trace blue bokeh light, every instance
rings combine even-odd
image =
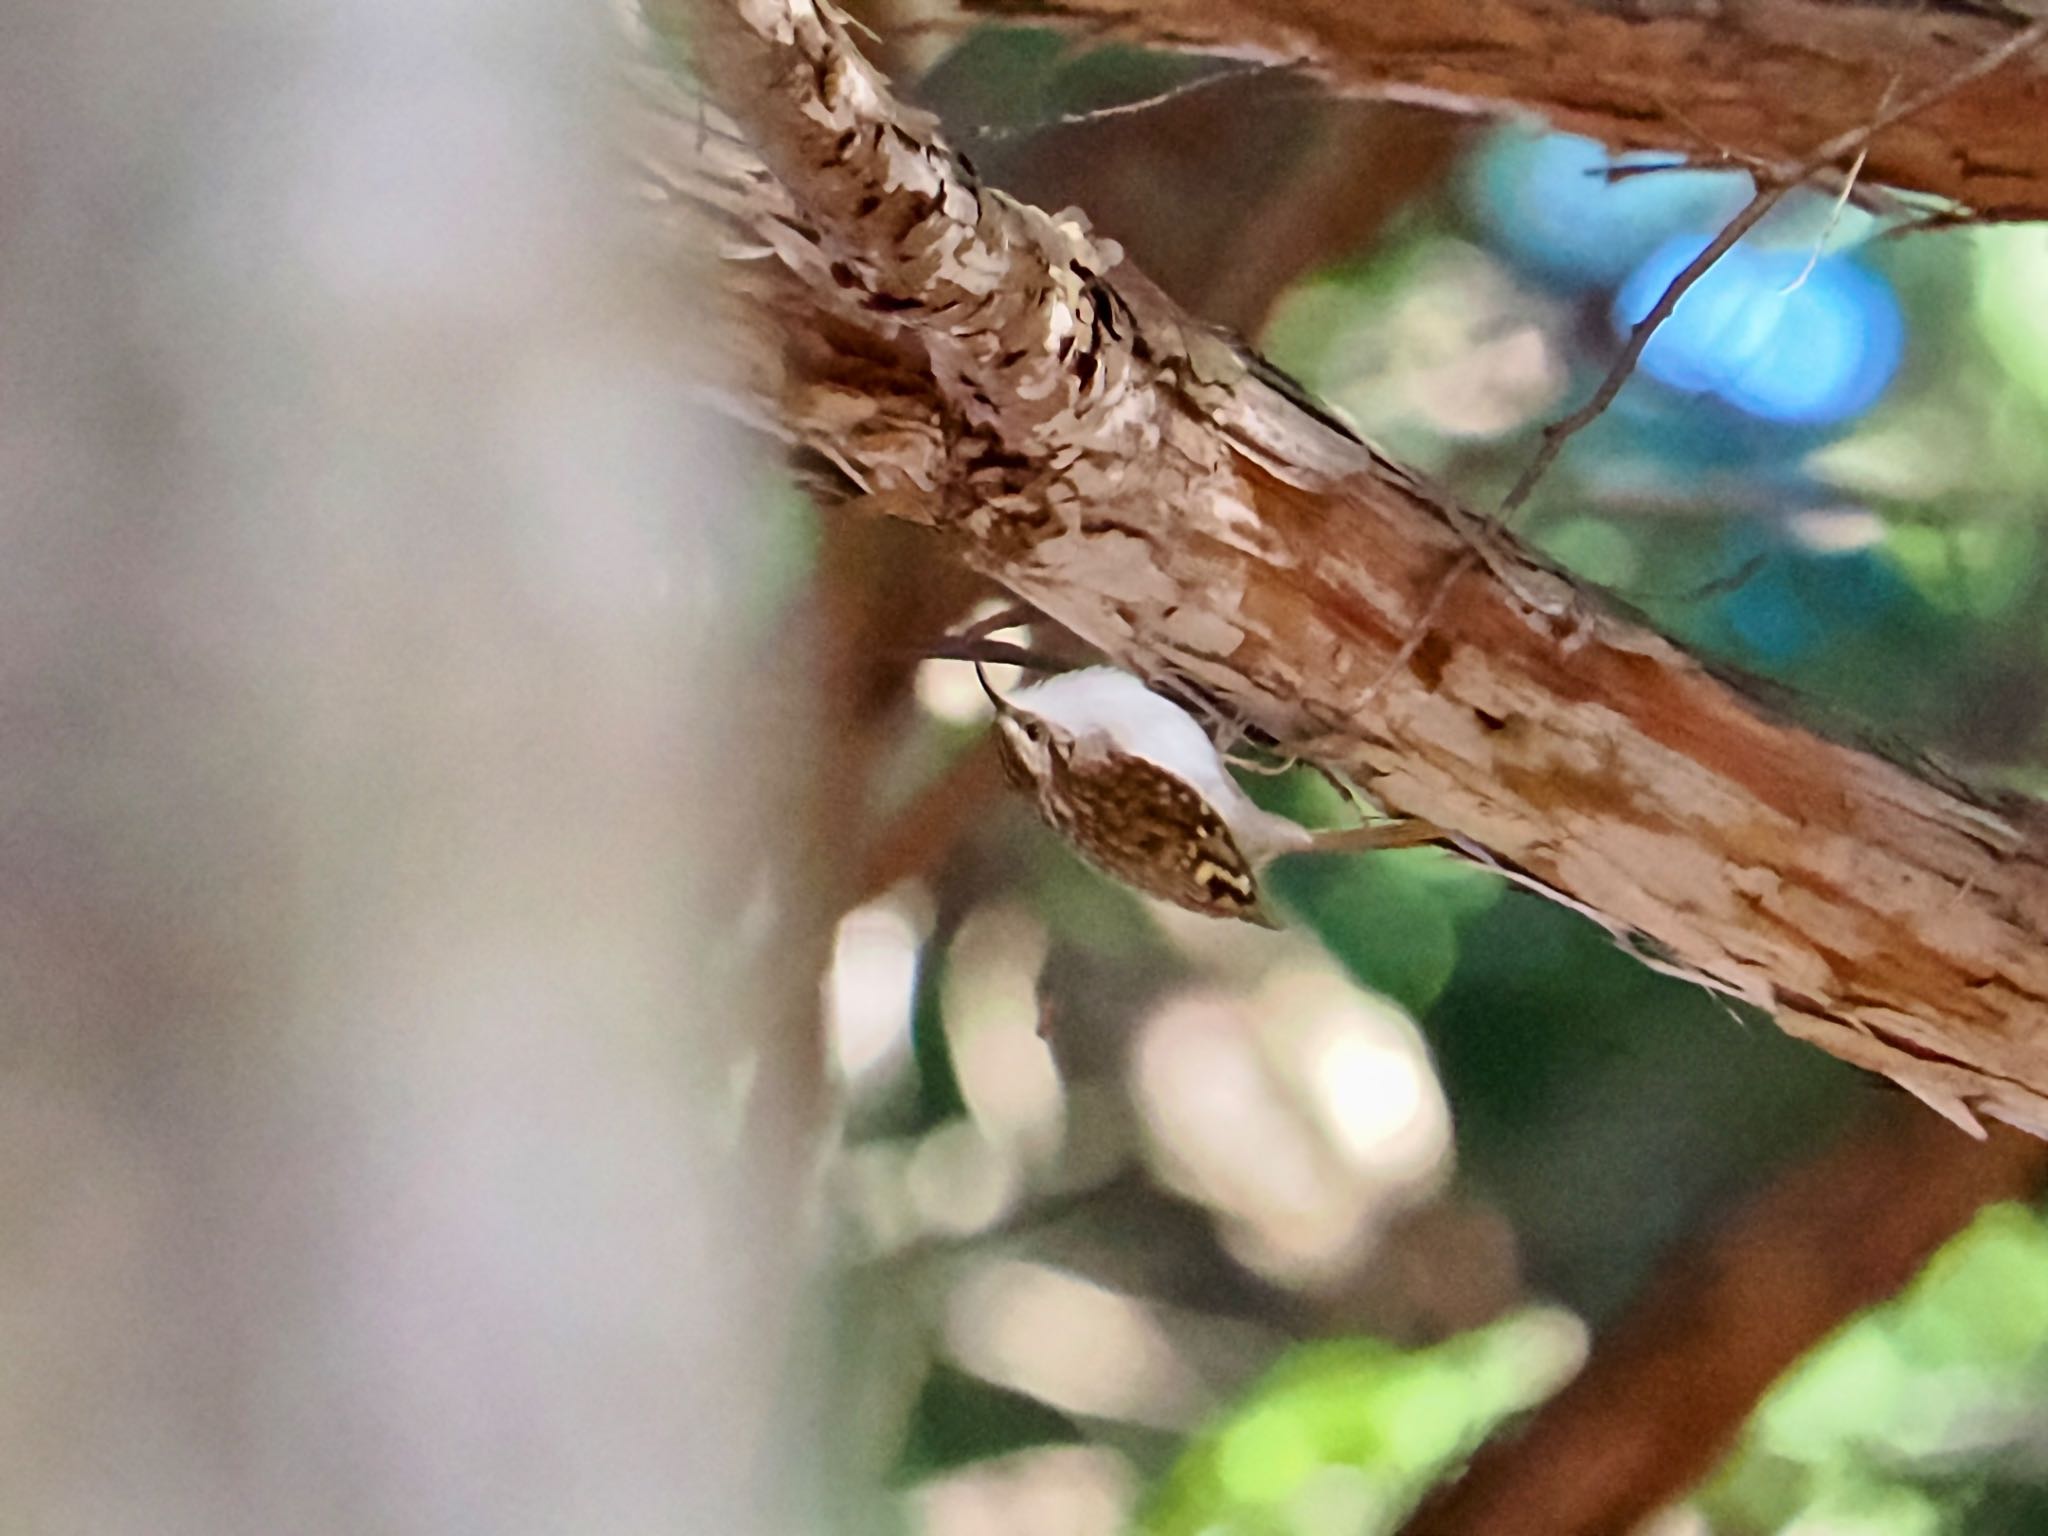
[[[1844,257],[1813,258],[1803,250],[1759,251],[1738,244],[1687,292],[1650,342],[1641,362],[1646,373],[1678,391],[1713,394],[1750,416],[1791,424],[1824,425],[1846,420],[1870,408],[1894,377],[1903,355],[1905,322],[1886,280]],[[1673,236],[1641,262],[1618,293],[1611,313],[1616,332],[1624,335],[1651,307],[1673,277],[1706,246],[1706,235]]]
[[[1610,182],[1605,175],[1610,166],[1667,162],[1668,155],[1612,155],[1604,145],[1578,136],[1507,130],[1496,135],[1476,158],[1466,184],[1467,203],[1494,241],[1522,266],[1557,286],[1580,290],[1617,284],[1675,228],[1713,227],[1742,205],[1752,189],[1748,176],[1737,172],[1672,170]]]

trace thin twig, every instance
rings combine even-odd
[[[1735,168],[1722,158],[1718,164],[1690,154],[1656,161],[1614,162],[1587,168],[1583,173],[1587,178],[1598,177],[1604,184],[1611,185],[1648,176],[1682,172],[1705,174],[1731,174]]]
[[[1480,558],[1471,548],[1460,552],[1438,585],[1407,637],[1361,697],[1361,709],[1375,699],[1395,673],[1411,659],[1420,647],[1452,589],[1462,576],[1480,565]]]
[[[1051,674],[1072,670],[1074,663],[1050,653],[991,639],[968,639],[950,637],[932,646],[919,649],[915,654],[926,660],[943,660],[989,664],[1013,665],[1033,671]]]
[[[1568,440],[1603,414],[1634,371],[1650,340],[1688,290],[1797,185],[1787,180],[1759,191],[1668,284],[1647,313],[1635,324],[1622,351],[1592,396],[1575,411],[1544,428],[1538,450],[1501,503],[1497,519],[1502,526],[1509,525]]]
[[[1745,585],[1763,570],[1772,558],[1769,551],[1760,551],[1748,557],[1733,569],[1686,588],[1662,591],[1628,588],[1615,589],[1630,602],[1659,602],[1683,605],[1696,603],[1733,592]]]
[[[1308,852],[1327,854],[1354,854],[1433,846],[1448,846],[1452,836],[1446,830],[1423,818],[1402,815],[1351,827],[1317,830]]]
[[[1261,62],[1221,70],[1182,82],[1141,98],[1017,124],[968,127],[958,135],[966,143],[993,143],[1056,128],[1082,126],[1147,112],[1214,87],[1263,75],[1292,71],[1298,67],[1297,61]]]
[[[1894,107],[1879,110],[1865,125],[1834,136],[1811,152],[1790,174],[1759,190],[1706,247],[1671,280],[1648,312],[1635,324],[1619,357],[1587,403],[1544,429],[1537,452],[1501,503],[1498,522],[1508,526],[1569,439],[1602,415],[1634,371],[1652,336],[1693,285],[1793,190],[1849,152],[1862,151],[1877,133],[1924,111],[2048,39],[2048,19],[2031,23],[2001,44],[1937,84]]]
[[[1592,167],[1584,174],[1599,177],[1609,185],[1656,175],[1667,175],[1681,172],[1712,175],[1734,174],[1738,169],[1749,170],[1757,179],[1773,181],[1795,174],[1795,165],[1731,151],[1711,157],[1692,155],[1666,160]],[[1838,181],[1834,190],[1850,204],[1877,217],[1900,217],[1918,210],[1914,204],[1895,190],[1860,183],[1853,175],[1828,168],[1816,171],[1811,179],[1825,186]]]
[[[1036,608],[1029,604],[1019,602],[1009,604],[971,623],[967,628],[947,637],[947,641],[964,643],[985,640],[1006,629],[1023,626],[1039,620],[1041,616]]]
[[[1869,148],[1867,144],[1858,150],[1845,178],[1841,191],[1830,210],[1829,217],[1813,245],[1798,275],[1780,290],[1779,297],[1790,296],[1804,286],[1817,266],[1840,222],[1842,215],[1852,196],[1867,159]]]
[[[1798,275],[1781,290],[1780,296],[1789,296],[1803,287],[1812,274],[1839,224],[1844,211],[1855,191],[1869,154],[1870,144],[1866,141],[1857,151],[1827,220]],[[1879,104],[1879,115],[1890,106],[1901,79],[1900,71],[1896,66],[1888,80]]]

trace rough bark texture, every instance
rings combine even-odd
[[[1887,1112],[1778,1179],[1717,1231],[1678,1250],[1625,1317],[1597,1341],[1587,1366],[1573,1382],[1542,1406],[1526,1429],[1488,1444],[1461,1478],[1440,1489],[1402,1529],[1412,1536],[1626,1536],[1714,1469],[1766,1390],[1802,1355],[1857,1312],[1894,1295],[1985,1203],[2026,1197],[2038,1186],[2048,1150],[2041,1141],[2000,1128],[1984,1146],[1970,1146],[1924,1116]]]
[[[1773,1011],[1785,1028],[1901,1083],[1973,1129],[1972,1109],[2048,1133],[2048,816],[2031,803],[1990,805],[1931,769],[1821,737],[1504,541],[1474,542],[1474,520],[1299,403],[1231,340],[1173,309],[1075,215],[1049,216],[979,184],[923,117],[897,105],[830,14],[808,0],[667,0],[697,31],[705,72],[760,152],[683,129],[658,150],[669,176],[734,219],[742,282],[759,336],[752,379],[795,439],[838,463],[889,509],[928,525],[959,554],[1137,672],[1201,696],[1294,751],[1347,773],[1389,806],[1456,830],[1519,876],[1588,912],[1651,959]]]
[[[963,0],[968,11],[1032,21],[1063,20],[1090,31],[1153,44],[1297,60],[1343,88],[1464,110],[1535,112],[1557,126],[1616,146],[1746,156],[1783,164],[1872,116],[1889,96],[1902,100],[1986,52],[2026,20],[1990,5],[1857,3],[1853,0],[1768,0],[1764,3],[1600,3],[1596,0],[1406,0],[1399,4],[1362,4],[1349,0],[1090,0]],[[1872,148],[1865,173],[1873,181],[1948,198],[1988,217],[2034,220],[2048,215],[2048,67],[2035,60],[1888,132]]]

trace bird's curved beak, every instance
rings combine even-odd
[[[979,683],[999,717],[1005,716],[1008,708],[1006,702],[995,689],[982,662],[977,659],[973,664]]]

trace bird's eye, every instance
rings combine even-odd
[[[1047,738],[1047,731],[1045,726],[1041,721],[1027,717],[1023,722],[1023,729],[1028,739],[1035,743],[1042,744]]]

